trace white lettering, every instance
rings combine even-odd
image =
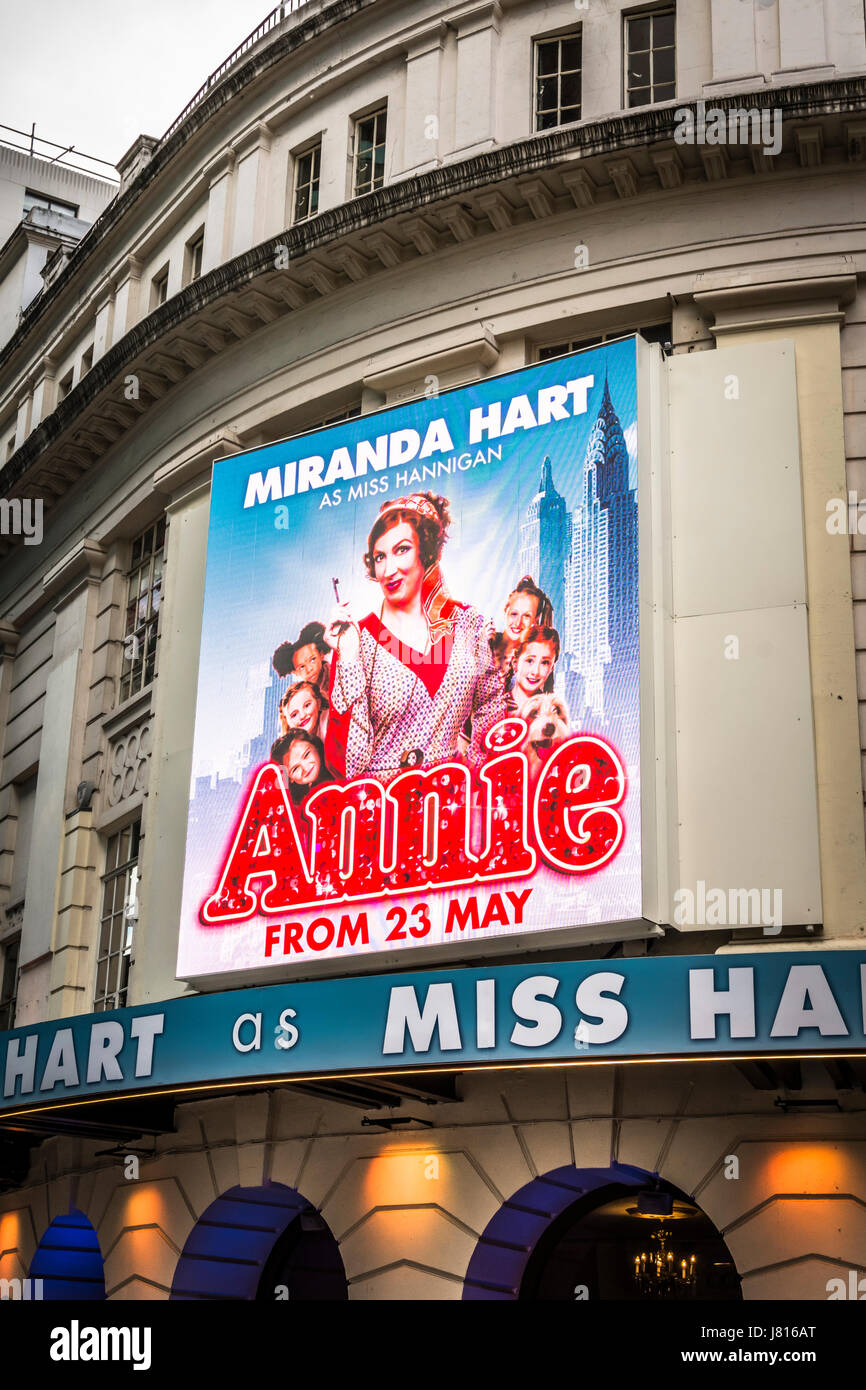
[[[511,1002],[513,1010],[518,1019],[528,1020],[533,1026],[528,1026],[523,1022],[516,1022],[512,1031],[510,1041],[518,1046],[539,1047],[554,1041],[560,1033],[563,1021],[561,1012],[555,1004],[541,1002],[540,996],[553,1000],[560,982],[554,977],[540,975],[529,977],[518,984],[513,992]]]
[[[414,985],[391,988],[382,1054],[403,1053],[406,1045],[405,1036],[408,1029],[411,1046],[415,1052],[427,1052],[431,1044],[434,1030],[438,1030],[439,1046],[440,1051],[459,1050],[462,1046],[453,987],[449,982],[428,985],[423,1010],[419,1009],[418,1000]]]
[[[40,1085],[40,1091],[48,1090],[62,1080],[65,1087],[79,1085],[79,1079],[77,1063],[74,1046],[73,1032],[71,1028],[57,1030],[53,1040]]]
[[[124,1044],[124,1030],[122,1025],[114,1020],[92,1025],[86,1079],[88,1083],[99,1082],[103,1077],[107,1080],[123,1080],[123,1072],[116,1058]]]
[[[848,1036],[848,1031],[821,965],[795,965],[790,968],[771,1031],[770,1037],[797,1037],[802,1028],[817,1028],[822,1036]]]
[[[690,1037],[694,1040],[703,1039],[716,1040],[716,1019],[719,1014],[729,1014],[731,1038],[752,1038],[756,1036],[755,1021],[754,970],[750,967],[732,967],[729,971],[729,990],[715,990],[714,968],[689,970],[690,1020]]]
[[[164,1013],[137,1017],[130,1023],[130,1035],[138,1040],[136,1054],[135,1077],[148,1076],[152,1075],[154,1046],[155,1038],[164,1032],[165,1017]]]
[[[576,990],[576,1005],[582,1014],[601,1020],[597,1023],[587,1023],[585,1017],[582,1023],[582,1041],[599,1044],[613,1042],[625,1032],[629,1019],[628,1011],[623,1003],[617,999],[610,999],[607,995],[620,993],[625,982],[625,976],[612,972],[597,972],[582,981]]]

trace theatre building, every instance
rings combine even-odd
[[[866,823],[866,283],[866,28],[861,0],[577,5],[570,0],[298,0],[275,9],[208,80],[161,138],[142,135],[117,164],[119,185],[0,149],[0,522],[0,1281],[56,1299],[822,1300],[866,1297]]]

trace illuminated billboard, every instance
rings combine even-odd
[[[181,979],[404,954],[422,948],[496,941],[641,918],[636,341],[628,338],[221,460],[214,464],[178,968]]]

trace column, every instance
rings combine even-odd
[[[114,311],[111,329],[111,343],[119,341],[134,325],[139,319],[139,297],[142,263],[136,256],[129,256],[123,264],[117,278],[114,300]]]
[[[267,213],[268,167],[272,133],[265,124],[259,123],[233,146],[237,162],[235,173],[235,211],[231,255],[237,255],[264,240]]]
[[[235,152],[230,149],[222,152],[205,171],[209,182],[208,203],[205,226],[202,269],[204,273],[224,263],[230,257],[233,231]]]
[[[7,894],[13,880],[14,850],[17,827],[17,809],[12,788],[7,785],[0,788],[0,895],[4,903],[8,901]],[[10,691],[14,673],[14,659],[20,635],[13,623],[0,619],[0,729],[5,735]],[[0,741],[0,769],[2,764],[4,743]]]
[[[17,410],[15,437],[16,449],[20,448],[30,433],[31,423],[32,396],[29,391],[19,399]]]
[[[813,69],[819,70],[828,68],[826,46],[824,6],[823,0],[779,0],[780,72],[774,75],[781,76],[788,70]]]
[[[764,79],[758,75],[757,66],[753,0],[711,0],[712,70],[712,81],[705,84],[703,90],[707,92],[745,80],[753,84]]]
[[[480,149],[488,147],[496,142],[496,72],[501,13],[499,5],[494,2],[480,5],[457,21],[457,60],[455,150],[465,154],[474,148]]]
[[[440,86],[442,55],[444,43],[444,29],[437,25],[435,30],[414,40],[408,47],[406,66],[406,89],[403,166],[405,171],[416,170],[439,162],[440,147]]]
[[[106,352],[111,345],[115,300],[113,287],[109,285],[96,300],[96,312],[93,353],[94,362],[100,359]]]
[[[163,605],[160,644],[160,673],[157,681],[146,829],[140,861],[140,914],[136,944],[136,965],[132,973],[130,1004],[146,1003],[183,994],[184,985],[175,978],[189,798],[209,519],[211,465],[214,459],[240,451],[240,441],[233,431],[219,432],[156,472],[153,488],[171,498],[166,507],[168,522],[166,565],[167,583]]]
[[[75,793],[80,773],[99,574],[105,552],[95,541],[83,540],[44,576],[45,592],[59,596],[55,605],[54,649],[45,692],[30,858],[26,882],[17,1022],[22,1025],[55,1016],[52,994],[67,967],[77,976],[80,963],[65,958],[55,967],[52,963],[60,884],[61,854],[66,832],[66,815],[75,811]]]
[[[826,12],[827,60],[841,73],[862,70],[866,65],[866,25],[864,21],[864,7],[860,0],[825,0]]]
[[[36,383],[33,396],[31,422],[31,429],[35,429],[54,409],[56,404],[56,361],[47,355],[42,361],[42,373]]]

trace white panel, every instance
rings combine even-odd
[[[674,551],[674,613],[678,616],[805,602],[806,589],[794,352],[791,342],[732,347],[671,359],[671,478]]]
[[[671,909],[666,919],[679,926],[759,925],[758,915],[736,922],[707,920],[697,912],[698,884],[724,891],[767,889],[767,907],[775,914],[773,890],[782,891],[781,920],[786,926],[821,921],[817,802],[795,364],[792,342],[748,343],[670,359],[670,508],[675,729],[663,776],[675,805],[668,857]],[[695,894],[695,912],[674,916],[674,895],[679,888]]]
[[[689,617],[674,623],[676,685],[679,860],[675,886],[696,892],[700,880],[709,888],[782,890],[782,921],[786,925],[821,921],[818,833],[806,610],[801,606]]]

